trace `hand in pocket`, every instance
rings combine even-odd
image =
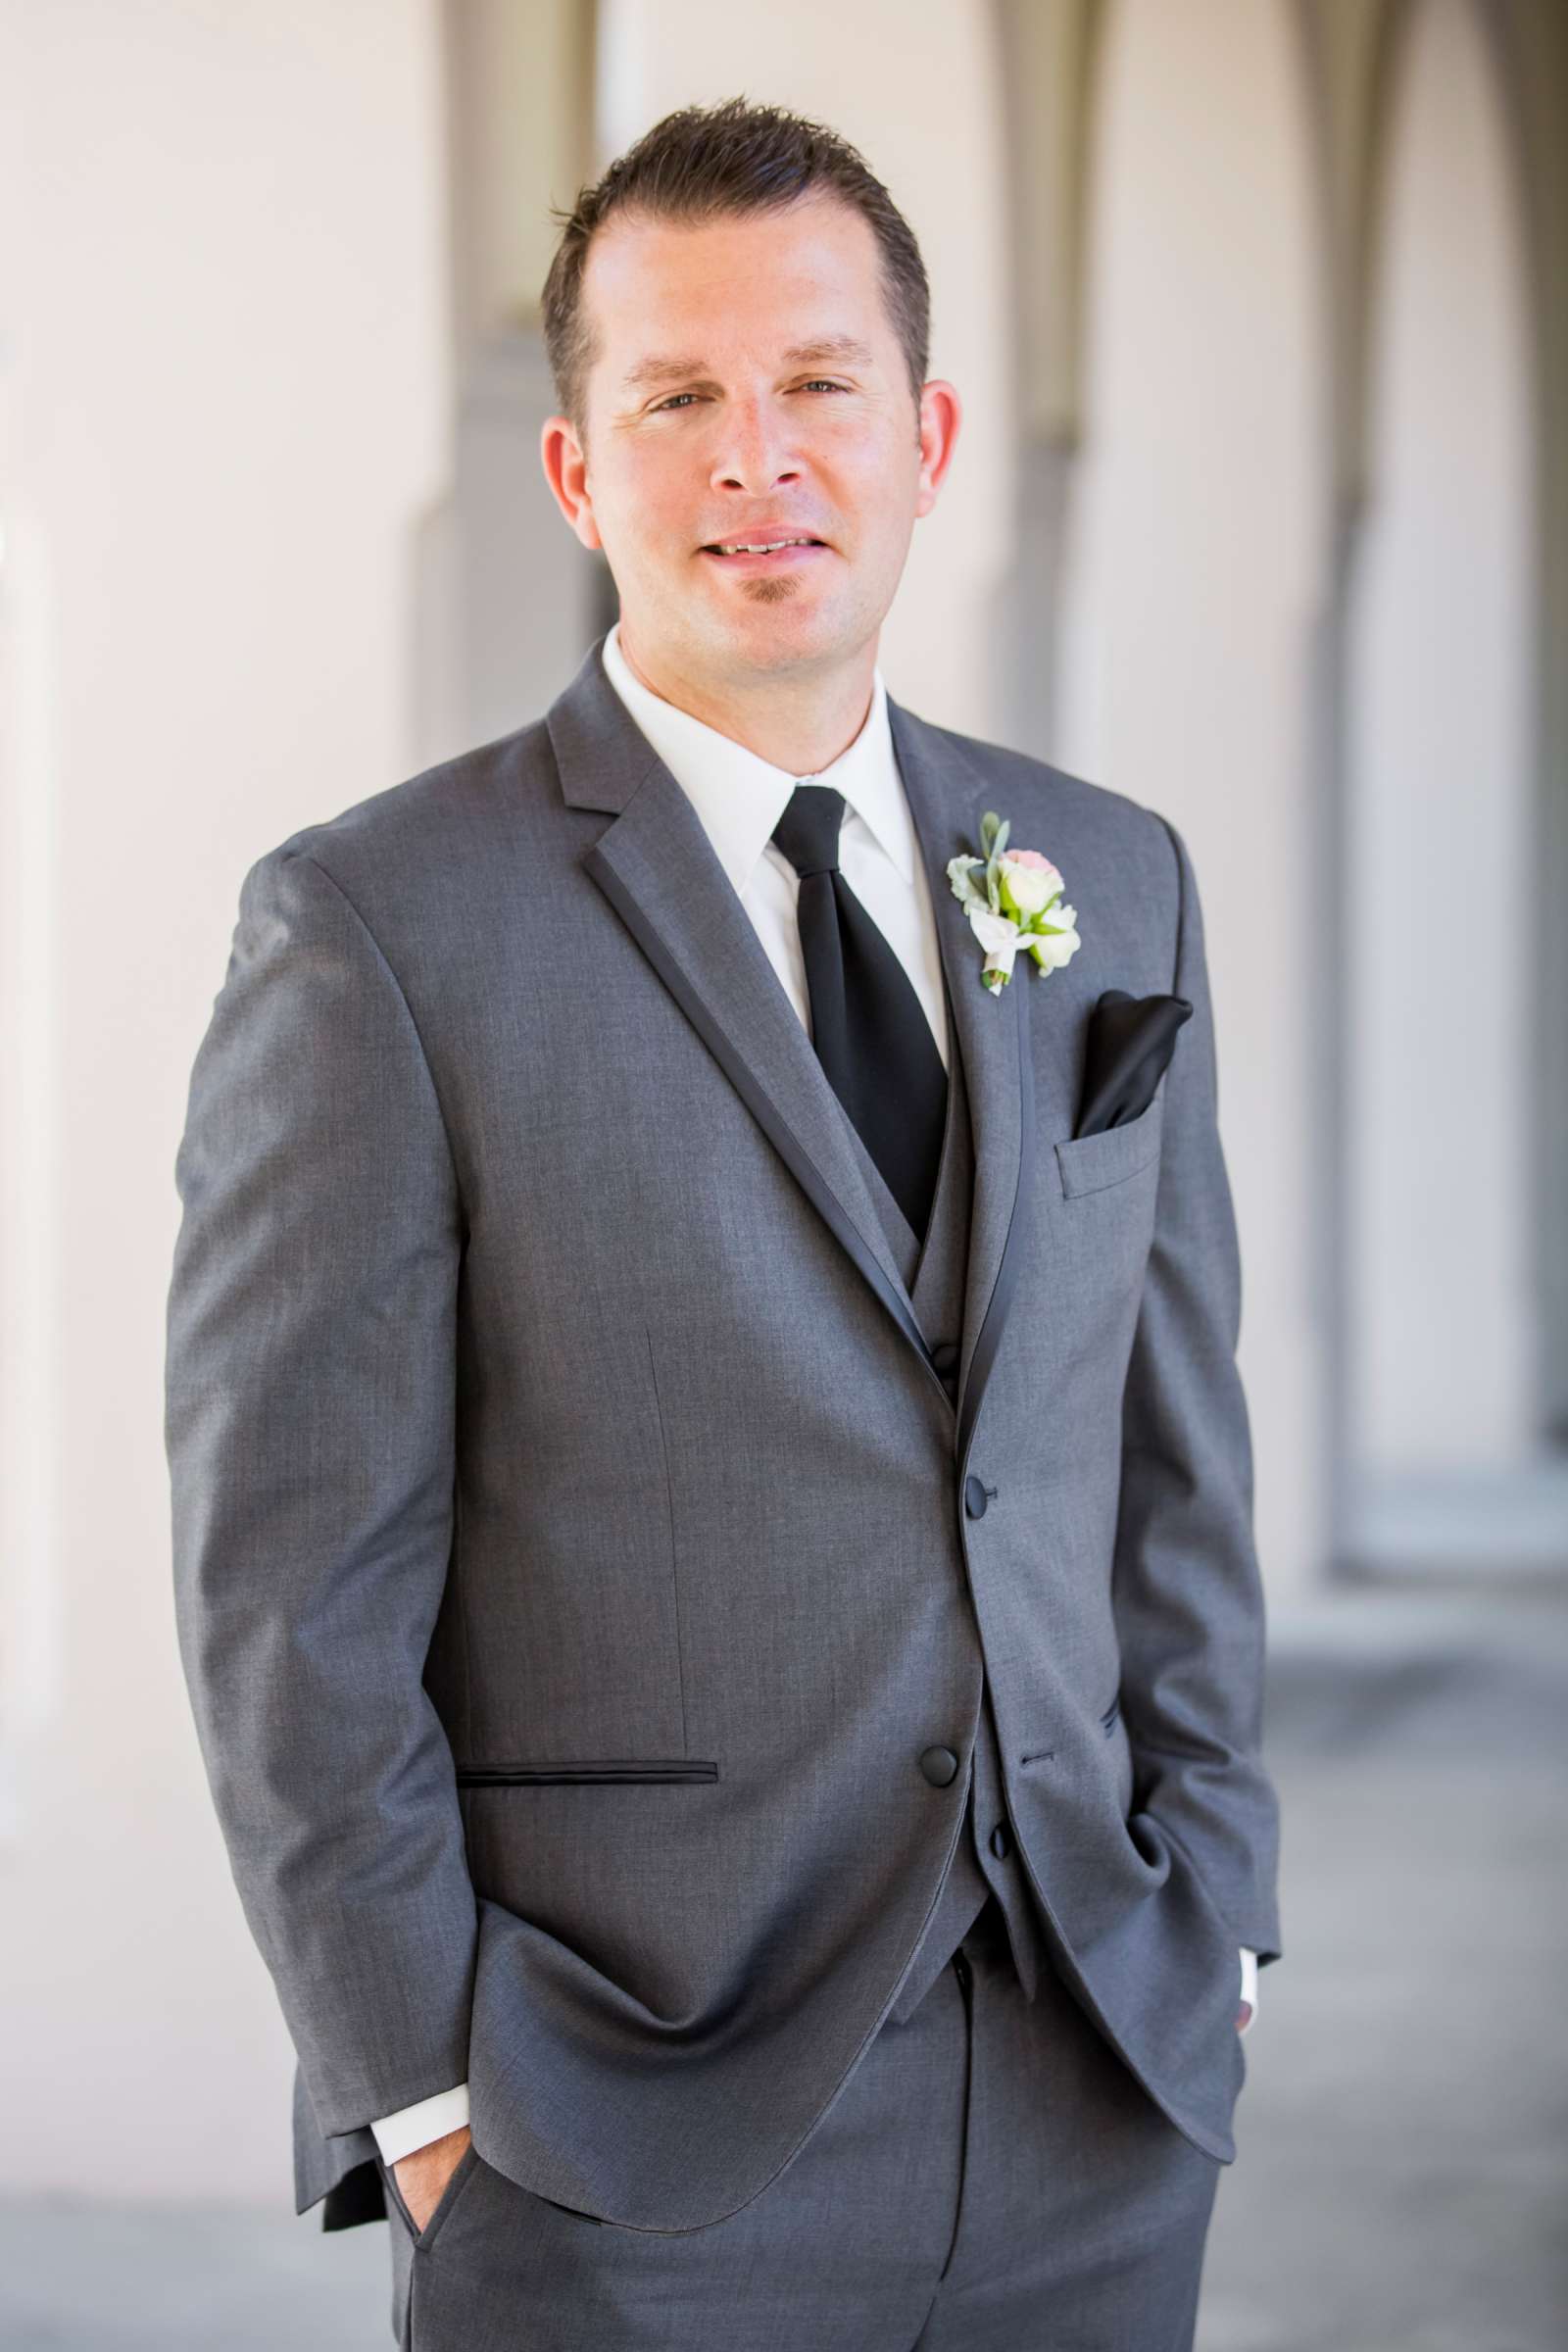
[[[398,2160],[392,2168],[399,2188],[416,2231],[422,2232],[438,2206],[448,2184],[470,2142],[470,2130],[465,2125]]]

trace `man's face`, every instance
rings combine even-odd
[[[876,238],[862,216],[837,199],[812,197],[777,212],[692,225],[624,219],[612,222],[591,246],[581,294],[600,348],[587,387],[586,459],[564,416],[548,420],[541,445],[550,484],[585,547],[603,548],[620,597],[622,637],[644,674],[737,686],[829,673],[872,646],[901,577],[914,521],[932,506],[956,435],[957,403],[950,385],[928,384],[916,409],[901,345],[885,315]],[[815,542],[765,556],[723,556],[713,546],[791,537]]]

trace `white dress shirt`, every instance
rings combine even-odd
[[[840,865],[846,881],[899,956],[928,1019],[945,1070],[950,1056],[941,959],[928,881],[894,752],[882,672],[875,668],[870,708],[858,735],[827,768],[805,778],[780,768],[653,692],[633,673],[618,644],[618,622],[608,632],[603,657],[607,675],[647,740],[686,793],[804,1027],[809,1032],[809,1002],[797,918],[799,876],[771,836],[799,781],[821,782],[844,794],[846,808],[840,840]],[[388,2164],[467,2122],[467,2085],[463,2083],[407,2107],[371,2125],[383,2159]],[[1241,1999],[1256,2007],[1256,1953],[1242,1946]]]

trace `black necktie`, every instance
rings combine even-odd
[[[798,920],[809,1001],[812,1042],[830,1083],[918,1239],[924,1240],[934,1194],[946,1115],[948,1079],[927,1017],[900,959],[839,871],[839,836],[845,809],[844,796],[825,784],[799,783],[772,838],[799,874]]]

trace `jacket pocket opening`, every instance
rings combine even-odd
[[[719,1777],[718,1761],[685,1759],[551,1761],[459,1768],[455,1776],[459,1787],[667,1783],[715,1782]]]

